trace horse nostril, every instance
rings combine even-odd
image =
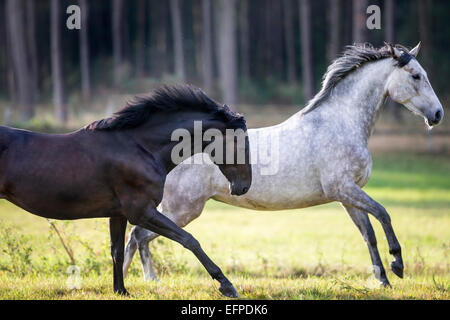
[[[435,115],[435,121],[438,122],[441,120],[441,112],[440,110],[436,112]]]
[[[244,195],[248,190],[248,187],[244,187],[242,191]]]

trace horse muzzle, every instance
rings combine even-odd
[[[439,108],[437,111],[433,112],[429,115],[426,117],[428,125],[433,126],[439,125],[443,118],[444,112],[442,108]]]
[[[234,195],[239,196],[244,194],[248,192],[249,188],[248,186],[243,186],[238,184],[232,183],[230,185],[230,191],[231,195]]]

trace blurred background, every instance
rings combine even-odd
[[[77,128],[92,120],[102,117],[120,108],[131,95],[147,92],[162,83],[188,82],[203,88],[209,95],[246,115],[251,126],[260,126],[278,123],[297,111],[320,89],[322,75],[331,61],[341,53],[345,46],[357,42],[369,42],[376,46],[382,46],[384,41],[414,47],[420,39],[422,45],[419,60],[428,73],[434,88],[443,105],[447,107],[450,94],[447,83],[450,72],[449,46],[450,26],[448,22],[450,3],[444,0],[352,0],[281,0],[177,0],[163,1],[141,0],[38,0],[0,0],[0,123],[41,130],[65,131]],[[409,130],[409,124],[416,133],[418,120],[398,105],[388,102],[377,130],[378,134]],[[376,5],[380,8],[379,29],[368,29],[365,22],[372,14],[365,13],[369,5]],[[437,142],[439,148],[447,151],[448,147],[439,137],[431,141],[422,129],[423,147],[432,148]],[[72,4],[81,7],[81,29],[68,29],[67,24],[74,23]],[[444,134],[448,121],[444,120],[444,125],[433,132],[434,136]]]

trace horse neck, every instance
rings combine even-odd
[[[198,114],[187,115],[185,114],[177,120],[177,116],[173,115],[164,121],[162,118],[156,121],[157,125],[152,124],[143,126],[136,131],[136,135],[141,144],[152,153],[152,155],[161,160],[168,174],[177,164],[173,163],[172,158],[172,151],[174,147],[182,142],[188,137],[190,138],[190,156],[198,153],[202,153],[208,142],[203,141],[203,136],[205,131],[211,128],[215,128],[223,132],[225,131],[225,124],[217,120],[211,120],[209,115],[202,116]],[[177,129],[181,136],[181,138],[178,134],[173,137],[176,141],[172,141],[172,135]]]
[[[353,132],[358,132],[366,141],[371,135],[383,104],[387,96],[386,81],[394,67],[390,58],[368,63],[357,70],[351,73],[337,83],[330,97],[314,110],[310,113],[319,112],[324,117],[331,117],[334,123],[341,127],[353,126]]]
[[[13,134],[14,130],[8,127],[4,126],[0,126],[0,155],[1,157],[1,153],[7,148],[11,141]]]

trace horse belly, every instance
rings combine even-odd
[[[24,166],[16,166],[14,170],[11,165],[0,183],[2,197],[29,212],[42,217],[58,219],[76,219],[108,216],[115,206],[114,195],[103,180],[101,173],[101,168],[85,166],[82,162],[77,165],[69,162],[61,163],[54,163],[52,168],[48,167],[50,162],[41,163],[35,163]]]
[[[31,213],[42,217],[56,219],[69,220],[86,218],[103,217],[111,216],[112,212],[116,211],[114,207],[119,207],[119,204],[114,205],[113,195],[103,190],[97,190],[97,192],[74,191],[73,189],[61,188],[58,190],[36,190],[32,191],[25,189],[6,195],[4,198],[25,210]]]
[[[228,192],[224,190],[215,195],[214,199],[233,205],[240,207],[257,210],[281,210],[301,208],[322,204],[329,202],[325,197],[318,179],[297,179],[296,175],[286,176],[261,176],[257,175],[252,183],[250,190],[245,194],[241,196],[233,196]]]

